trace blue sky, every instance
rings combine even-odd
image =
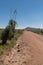
[[[34,27],[43,28],[43,0],[0,0],[0,27],[6,27],[7,26],[9,21],[12,17],[12,12],[16,9],[17,10],[17,14],[16,18],[17,24],[16,28],[21,28],[30,27]]]

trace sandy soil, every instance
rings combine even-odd
[[[3,58],[0,58],[0,64],[5,65],[43,65],[43,36],[37,34],[29,31],[24,31],[23,35],[18,39],[16,46],[15,45],[13,49],[12,47],[12,51],[11,49],[10,53],[5,54],[1,57]],[[7,50],[7,52],[8,52],[8,51]]]

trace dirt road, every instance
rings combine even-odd
[[[11,51],[8,55],[4,55],[3,59],[1,60],[4,60],[2,65],[43,65],[43,36],[39,35],[29,31],[24,31],[23,35],[18,39],[16,46],[14,46],[14,49],[13,47]]]

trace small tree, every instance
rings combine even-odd
[[[11,21],[10,19],[9,24],[2,33],[1,37],[2,43],[2,44],[6,44],[6,43],[8,39],[12,39],[14,36],[15,29],[16,23],[16,21],[12,20]]]
[[[12,39],[14,36],[15,31],[16,21],[12,20],[10,20],[9,23],[10,28],[9,35],[9,39]]]

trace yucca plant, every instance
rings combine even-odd
[[[6,44],[6,43],[8,39],[12,39],[14,36],[15,29],[16,23],[16,21],[12,20],[11,21],[10,19],[9,24],[2,33],[1,37],[2,43],[2,44]]]

